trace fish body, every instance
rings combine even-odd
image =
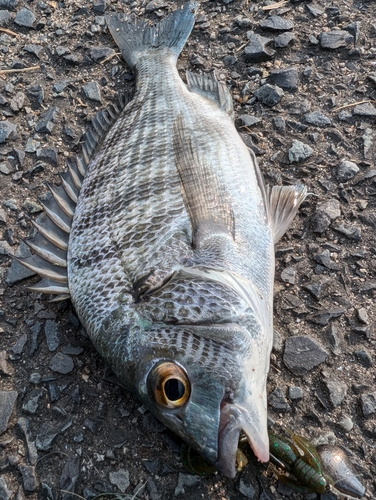
[[[255,453],[262,462],[269,459],[266,398],[266,384],[273,333],[272,319],[275,242],[283,235],[307,193],[304,186],[266,188],[254,154],[245,145],[234,127],[232,102],[229,90],[212,76],[187,73],[187,84],[181,79],[175,63],[194,25],[196,5],[191,3],[172,13],[155,27],[116,15],[107,16],[107,24],[126,61],[136,74],[136,91],[133,99],[116,117],[103,140],[96,138],[109,115],[103,115],[93,124],[96,131],[88,138],[84,158],[69,170],[70,177],[63,186],[67,194],[52,192],[60,210],[59,229],[52,235],[41,227],[44,237],[67,252],[66,270],[45,268],[37,260],[26,264],[48,280],[39,290],[70,296],[79,317],[95,346],[127,388],[133,391],[150,411],[227,476],[234,477],[239,433],[243,429]],[[48,216],[54,223],[54,209],[46,207]],[[62,221],[71,227],[62,229]]]

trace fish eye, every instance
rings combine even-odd
[[[183,368],[175,363],[166,361],[158,364],[154,367],[149,374],[147,382],[149,394],[156,402],[156,403],[165,408],[180,408],[186,404],[190,395],[190,383],[187,374]]]

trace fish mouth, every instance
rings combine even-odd
[[[254,453],[261,463],[269,461],[269,441],[267,429],[267,423],[260,420],[257,415],[249,415],[246,409],[236,404],[224,403],[221,409],[221,413],[218,440],[218,457],[215,465],[222,474],[230,478],[234,478],[236,474],[236,456],[238,447],[240,432],[243,431],[246,435],[249,443]]]

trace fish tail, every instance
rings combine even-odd
[[[123,57],[132,70],[135,67],[139,58],[152,49],[159,50],[164,49],[168,49],[177,59],[187,40],[193,28],[195,20],[195,14],[197,10],[197,4],[193,2],[185,3],[183,8],[174,11],[158,24],[154,26],[149,25],[143,21],[134,19],[128,17],[122,18],[119,14],[106,16],[106,21],[111,34],[122,53]]]

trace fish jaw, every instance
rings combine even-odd
[[[218,457],[216,466],[222,474],[230,478],[234,478],[236,474],[236,457],[239,441],[240,432],[242,431],[247,435],[248,441],[254,453],[261,463],[269,461],[269,440],[267,426],[267,412],[266,407],[261,399],[261,404],[256,406],[254,401],[251,414],[244,408],[237,404],[225,403],[221,409],[221,416],[218,439]]]

